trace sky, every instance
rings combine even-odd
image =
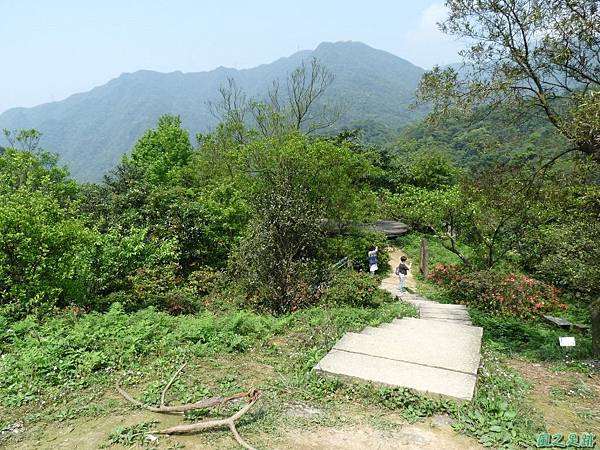
[[[142,69],[170,72],[174,71],[191,72],[210,70],[220,66],[239,68],[248,68],[267,63],[300,50],[315,49],[320,42],[359,41],[394,54],[425,68],[458,61],[459,42],[439,32],[436,24],[446,16],[443,0],[247,0],[0,0],[0,113],[12,107],[27,107],[58,100],[103,84],[125,72],[132,72]]]

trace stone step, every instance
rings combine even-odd
[[[443,310],[439,309],[437,310],[433,310],[425,308],[421,308],[419,312],[421,317],[426,316],[437,317],[441,316],[446,317],[466,318],[470,318],[469,313],[463,310]]]
[[[423,303],[422,309],[430,311],[457,312],[468,312],[467,308],[463,305],[448,305],[434,304],[428,303],[430,304]]]
[[[355,378],[391,386],[403,386],[427,394],[434,394],[459,400],[470,401],[473,397],[476,381],[476,375],[459,372],[363,354],[333,349],[314,367],[317,372],[327,375]]]
[[[423,307],[435,309],[446,310],[460,310],[467,311],[467,307],[464,305],[450,304],[446,304],[438,303],[427,300],[421,300],[407,299],[407,301],[414,301],[420,303]]]
[[[442,322],[423,319],[411,318],[407,317],[402,319],[395,319],[389,324],[393,326],[399,326],[420,328],[426,326],[434,327],[440,330],[446,330],[450,333],[457,332],[466,331],[475,335],[481,337],[483,333],[483,329],[479,327],[468,325]]]
[[[470,324],[470,317],[466,316],[461,317],[457,316],[445,315],[420,315],[419,318],[426,320],[444,320],[462,322],[469,322]]]
[[[468,346],[468,341],[442,338],[439,334],[428,335],[424,333],[415,334],[406,338],[402,344],[382,337],[355,333],[347,333],[334,345],[334,349],[348,352],[364,354],[392,360],[467,373],[476,375],[479,364],[479,344]]]
[[[402,344],[411,339],[422,339],[443,338],[451,341],[458,345],[469,347],[480,345],[480,338],[476,335],[472,334],[468,332],[448,334],[446,330],[439,330],[434,326],[420,328],[402,327],[398,326],[384,327],[372,327],[368,326],[359,333],[361,334],[373,336],[388,340],[391,342]]]
[[[472,322],[469,320],[448,319],[437,318],[433,318],[431,319],[425,319],[437,322],[452,323],[465,325],[470,326],[472,326]]]

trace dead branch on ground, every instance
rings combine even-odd
[[[261,392],[253,388],[246,392],[240,392],[228,397],[215,397],[181,405],[168,406],[165,400],[167,392],[175,380],[187,364],[183,364],[174,374],[166,385],[161,394],[161,401],[158,407],[147,405],[134,398],[126,391],[117,385],[116,389],[126,400],[135,405],[152,412],[168,414],[183,414],[188,411],[213,407],[220,407],[235,400],[246,399],[247,403],[244,407],[228,418],[202,421],[196,423],[179,425],[154,432],[160,434],[180,434],[191,433],[224,427],[228,427],[232,433],[236,441],[244,448],[250,450],[257,450],[243,440],[236,428],[235,423],[251,409],[261,396]]]

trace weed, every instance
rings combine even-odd
[[[128,446],[138,445],[145,449],[152,449],[156,448],[157,440],[153,435],[149,436],[151,430],[159,421],[150,421],[126,427],[118,427],[112,432],[110,434],[106,443],[101,448],[106,448],[118,444]]]
[[[462,405],[457,412],[457,422],[454,426],[456,430],[466,433],[477,438],[482,445],[489,447],[508,449],[516,449],[528,445],[534,441],[535,435],[543,429],[535,418],[535,414],[525,402],[525,394],[529,390],[529,386],[517,373],[501,364],[496,353],[485,351],[483,357],[483,366],[479,376],[476,397],[470,404]]]

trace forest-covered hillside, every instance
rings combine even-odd
[[[422,116],[420,112],[409,110],[419,80],[424,70],[399,57],[358,42],[321,43],[315,50],[299,52],[271,63],[245,70],[239,70],[221,67],[209,72],[194,73],[141,71],[125,74],[88,92],[77,94],[62,101],[45,104],[32,108],[14,108],[0,115],[0,129],[34,128],[43,133],[41,145],[59,154],[61,162],[68,165],[73,176],[81,180],[98,181],[107,170],[114,167],[142,133],[154,124],[162,114],[175,114],[181,117],[184,127],[193,134],[207,131],[218,122],[211,114],[206,103],[217,99],[219,87],[225,85],[230,77],[249,95],[262,100],[273,81],[282,80],[303,61],[317,58],[335,77],[333,84],[319,101],[340,108],[342,113],[336,127],[348,126],[358,122],[373,121],[388,129],[395,129]]]

